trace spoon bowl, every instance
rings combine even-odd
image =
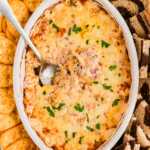
[[[39,75],[40,81],[43,83],[41,84],[48,85],[52,83],[52,80],[56,71],[56,66],[51,64],[52,65],[50,65],[46,63],[45,63],[41,66]]]

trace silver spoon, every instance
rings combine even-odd
[[[54,75],[56,68],[57,67],[51,64],[47,64],[44,60],[42,56],[32,42],[27,34],[21,26],[14,14],[7,0],[0,0],[0,10],[3,15],[8,18],[9,21],[13,24],[16,29],[22,36],[29,46],[33,51],[34,53],[41,63],[41,67],[39,75],[39,77],[43,85],[51,84],[52,78]]]

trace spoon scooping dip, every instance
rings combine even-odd
[[[44,59],[40,53],[32,42],[31,40],[25,31],[21,26],[14,14],[7,0],[0,0],[0,10],[5,17],[7,17],[8,20],[13,24],[16,29],[22,36],[34,53],[38,59],[41,63],[40,74],[39,72],[39,77],[43,85],[46,85],[51,84],[52,78],[54,75],[56,68],[56,66],[51,64],[46,63]]]

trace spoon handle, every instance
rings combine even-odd
[[[22,36],[27,43],[33,51],[39,60],[41,61],[42,59],[41,55],[37,49],[33,44],[29,37],[22,27],[21,26],[14,14],[7,0],[0,0],[0,10],[2,14],[6,17],[7,17],[8,20],[13,24],[16,29]]]

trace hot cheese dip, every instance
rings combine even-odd
[[[119,26],[111,16],[97,3],[91,0],[83,0],[81,1],[61,1],[52,7],[48,8],[39,19],[32,29],[31,36],[32,40],[46,61],[57,66],[55,74],[50,85],[43,85],[39,78],[39,73],[41,64],[31,50],[28,47],[25,60],[24,101],[25,109],[32,127],[48,147],[51,147],[55,150],[95,150],[113,135],[128,105],[129,92],[131,83],[130,64],[121,28]]]

